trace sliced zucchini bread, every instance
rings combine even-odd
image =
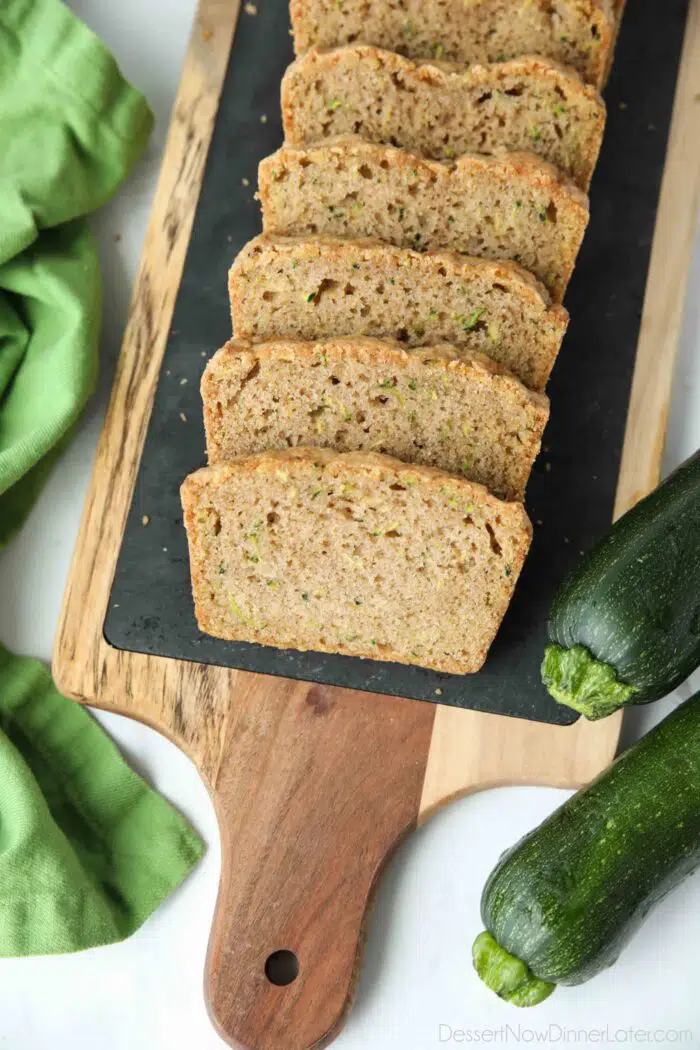
[[[571,275],[588,220],[588,200],[582,192],[551,165],[527,153],[503,153],[493,155],[465,154],[453,162],[430,161],[401,148],[368,143],[353,135],[303,149],[284,146],[259,164],[259,197],[262,204],[264,232],[293,236],[322,234],[347,238],[374,237],[395,245],[423,250],[448,249],[479,257],[517,261],[543,281],[556,302],[561,301]]]
[[[209,361],[201,383],[209,464],[272,449],[307,446],[332,448],[340,452],[369,450],[388,453],[407,462],[439,467],[481,483],[502,499],[522,499],[533,462],[538,453],[549,410],[548,398],[528,390],[514,377],[482,355],[459,356],[449,347],[434,347],[407,351],[396,343],[358,337],[310,342],[278,340],[264,344],[230,342]]]
[[[596,89],[584,83],[576,73],[542,58],[527,57],[496,64],[465,67],[430,61],[413,61],[395,53],[366,45],[354,45],[327,51],[312,50],[292,63],[282,80],[282,109],[286,144],[301,147],[334,136],[356,133],[368,141],[402,146],[433,159],[451,159],[468,151],[489,152],[499,149],[529,151],[560,168],[582,188],[587,189],[598,158],[605,125],[605,104]]]
[[[295,50],[299,56],[314,47],[326,48],[357,42],[368,43],[418,59],[433,58],[465,64],[501,61],[527,54],[538,54],[573,67],[589,82],[599,87],[604,83],[611,62],[618,21],[623,5],[622,0],[458,0],[385,0],[381,3],[369,4],[364,0],[290,0]]]
[[[500,502],[481,486],[427,467],[412,467],[391,458],[371,453],[340,454],[320,449],[301,449],[260,455],[202,469],[186,479],[181,489],[197,619],[201,631],[224,639],[398,661],[460,674],[479,670],[508,605],[530,543],[532,528],[521,504]]]
[[[568,325],[568,312],[561,306],[552,306],[546,289],[517,264],[472,258],[449,252],[418,252],[371,240],[350,241],[328,238],[286,238],[262,235],[249,242],[237,257],[228,277],[235,337],[258,342],[283,337],[312,340],[338,336],[369,336],[395,339],[410,348],[449,343],[458,351],[480,351],[506,367],[531,389],[543,391]]]

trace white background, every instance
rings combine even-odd
[[[336,1044],[340,1050],[395,1048],[425,1050],[441,1045],[478,1039],[482,1029],[493,1029],[492,1044],[511,1047],[531,1045],[537,1036],[554,1046],[587,1045],[584,1036],[563,1035],[560,1029],[609,1029],[608,1037],[591,1034],[589,1045],[680,1045],[672,1031],[694,1030],[685,1046],[700,1047],[700,994],[698,990],[698,944],[700,940],[700,875],[691,879],[653,913],[617,966],[580,989],[560,989],[536,1011],[518,1011],[501,1003],[481,985],[471,968],[470,945],[480,928],[478,908],[482,883],[501,852],[565,800],[563,791],[519,788],[494,791],[463,800],[441,812],[403,847],[385,877],[374,914],[355,1010]],[[203,964],[219,873],[218,835],[213,808],[194,768],[184,756],[153,731],[117,716],[99,716],[131,762],[187,815],[209,843],[208,855],[188,881],[133,938],[123,944],[62,958],[0,960],[0,1050],[220,1050],[224,1046],[209,1024],[202,999]],[[0,638],[14,650],[50,660],[59,607],[155,185],[161,152],[194,10],[194,0],[71,0],[70,6],[94,28],[114,52],[127,76],[146,93],[158,120],[146,158],[119,197],[95,219],[104,265],[106,304],[101,383],[77,436],[50,480],[29,522],[0,560]],[[693,265],[665,459],[666,471],[700,446],[700,239]],[[622,740],[628,744],[678,701],[678,697],[628,716]],[[631,1026],[650,1031],[644,1038],[614,1034]]]

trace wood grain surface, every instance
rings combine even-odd
[[[665,439],[676,355],[685,302],[688,274],[700,202],[700,2],[692,0],[689,12],[654,237],[623,451],[616,509],[617,517],[656,486]]]
[[[232,1034],[239,1045],[266,1050],[292,1046],[310,1047],[335,1035],[353,999],[366,911],[380,871],[402,837],[415,826],[432,726],[433,705],[376,695],[285,680],[278,682],[247,675],[228,729],[226,750],[230,758],[221,768],[213,792],[220,808],[224,863],[218,905],[227,922],[216,924],[209,948],[209,991],[212,1017],[223,1035]],[[265,977],[264,962],[279,950],[292,951],[300,962],[299,978],[288,987],[277,987]]]
[[[201,0],[179,89],[117,373],[83,516],[57,637],[53,671],[60,688],[73,698],[134,717],[166,734],[193,758],[213,795],[222,834],[223,870],[209,954],[206,993],[213,1021],[227,1041],[258,1050],[306,1050],[331,1040],[351,1004],[367,913],[382,866],[402,837],[437,807],[457,795],[498,784],[525,783],[576,786],[586,782],[611,760],[618,740],[619,718],[564,728],[201,665],[114,650],[104,641],[102,626],[189,239],[239,6],[230,0]],[[618,514],[655,485],[658,475],[698,188],[700,65],[700,0],[693,0],[656,236],[617,501]],[[269,955],[284,948],[299,957],[299,977],[286,987],[271,984],[264,969]]]

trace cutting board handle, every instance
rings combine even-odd
[[[211,1018],[225,1041],[252,1050],[309,1050],[331,1041],[341,1026],[354,996],[365,921],[377,879],[391,852],[416,823],[435,712],[434,705],[271,677],[240,674],[219,771],[212,788],[222,837],[222,875],[207,964],[206,996]]]

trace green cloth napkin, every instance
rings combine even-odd
[[[112,196],[142,151],[152,127],[152,116],[143,96],[124,81],[114,61],[98,40],[59,0],[0,0],[0,549],[13,536],[30,510],[48,472],[65,445],[95,383],[101,312],[101,282],[96,248],[84,218]],[[89,712],[59,695],[41,664],[12,656],[0,646],[0,957],[73,951],[120,940],[132,933],[181,881],[204,851],[200,839],[177,813],[128,768]]]
[[[95,246],[84,219],[114,194],[145,146],[154,120],[142,95],[124,81],[114,61],[96,37],[58,0],[2,0],[0,7],[0,546],[6,543],[25,518],[65,436],[69,433],[94,387],[97,369],[97,341],[101,318],[101,282]]]
[[[0,957],[69,952],[122,940],[136,930],[184,878],[203,853],[203,845],[181,816],[126,765],[111,741],[85,709],[59,695],[44,667],[38,661],[14,657],[0,646]]]

